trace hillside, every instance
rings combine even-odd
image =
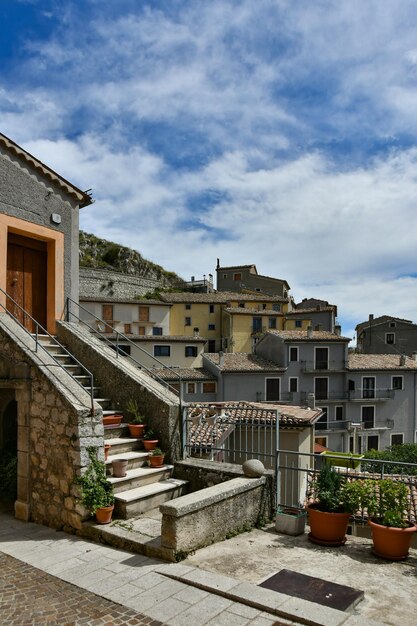
[[[98,269],[105,269],[123,273],[128,275],[144,277],[161,281],[167,286],[177,287],[183,284],[183,279],[173,272],[167,271],[162,267],[142,257],[140,253],[130,248],[99,238],[94,235],[80,231],[79,243],[80,259],[80,267]]]

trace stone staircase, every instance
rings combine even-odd
[[[104,437],[105,443],[111,446],[106,464],[108,480],[113,486],[115,494],[115,505],[114,518],[125,519],[136,517],[159,506],[160,504],[184,494],[188,482],[172,478],[173,465],[164,465],[160,468],[152,468],[147,466],[149,453],[142,449],[142,440],[129,437],[127,424],[122,422],[119,426],[104,426]],[[38,340],[47,351],[58,361],[71,377],[81,384],[87,392],[91,392],[90,378],[68,352],[64,352],[60,346],[47,335],[38,335]],[[121,412],[112,407],[110,399],[103,397],[99,387],[94,386],[93,391],[94,401],[102,407],[104,417],[117,413]],[[128,462],[127,475],[121,478],[112,477],[112,460],[125,458]]]

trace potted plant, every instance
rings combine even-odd
[[[155,436],[154,432],[150,429],[148,429],[143,436],[143,444],[146,451],[154,450],[159,442],[159,440],[155,438]]]
[[[309,538],[313,543],[326,546],[340,546],[346,542],[346,533],[350,515],[359,508],[359,497],[352,483],[348,483],[346,477],[334,470],[331,466],[324,464],[318,475],[315,485],[315,491],[316,501],[308,507],[310,529]]]
[[[276,512],[275,527],[276,532],[292,536],[296,536],[304,533],[305,529],[307,512],[305,508],[300,507],[280,506]]]
[[[112,462],[112,469],[113,477],[118,478],[122,478],[126,476],[127,475],[128,461],[127,459],[113,459]]]
[[[140,414],[139,406],[136,399],[130,399],[127,405],[127,409],[128,413],[132,415],[132,419],[128,423],[129,433],[131,437],[140,438],[142,437],[145,429],[144,419],[141,413]]]
[[[155,448],[152,452],[152,453],[149,457],[149,462],[151,467],[161,467],[163,464],[165,456],[165,453],[159,448]]]
[[[110,428],[114,428],[120,426],[120,424],[123,418],[123,415],[115,413],[116,414],[112,414],[103,416],[103,423],[104,427]]]
[[[409,491],[407,485],[392,479],[385,479],[379,480],[367,479],[363,481],[366,494],[364,501],[368,514],[368,523],[371,528],[373,543],[373,553],[380,557],[391,560],[403,560],[407,558],[413,534],[417,528],[408,518],[406,513],[409,509]]]
[[[74,482],[80,487],[81,493],[79,500],[92,516],[95,514],[97,522],[101,524],[110,523],[114,505],[114,496],[112,484],[107,481],[105,464],[97,459],[97,452],[96,448],[88,448],[88,454],[90,459],[90,463],[84,473],[77,477]]]

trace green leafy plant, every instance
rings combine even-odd
[[[368,485],[369,493],[364,501],[370,518],[381,525],[399,528],[405,528],[409,525],[405,515],[409,505],[408,487],[403,483],[390,479],[377,480],[367,479],[365,481]]]
[[[323,512],[342,512],[343,510],[341,503],[341,494],[344,477],[340,474],[336,472],[328,465],[324,464],[316,479],[315,486],[316,508]]]
[[[152,452],[152,456],[164,456],[164,452],[159,448],[155,448]]]
[[[156,438],[154,431],[150,429],[148,429],[143,436],[143,439],[148,440],[155,440]]]
[[[131,424],[141,424],[144,422],[144,418],[139,409],[139,407],[138,403],[136,399],[130,399],[127,404],[127,409],[128,413],[132,415],[134,417],[130,421]]]
[[[89,456],[90,462],[85,472],[74,480],[75,484],[80,487],[81,491],[80,501],[91,514],[95,514],[97,509],[114,505],[114,496],[112,484],[107,481],[106,476],[106,468],[105,464],[97,459],[97,448],[88,448],[87,451]]]
[[[380,451],[374,450],[367,451],[364,456],[365,457],[362,463],[362,470],[365,471],[372,472],[379,471],[382,463],[366,463],[366,459],[372,459],[380,461],[388,461],[402,463],[409,463],[417,465],[417,444],[407,443],[409,444],[399,444],[390,446],[387,450]],[[399,465],[384,465],[384,474],[398,474],[405,473],[408,475],[417,475],[417,467],[406,467]]]

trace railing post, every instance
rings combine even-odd
[[[119,354],[119,335],[117,331],[116,332],[116,358],[118,358]]]
[[[279,468],[280,456],[279,448],[280,444],[279,439],[279,412],[276,408],[276,421],[275,444],[276,448],[275,461],[275,469],[276,491],[276,499],[275,508],[277,512],[280,504],[280,493],[281,495],[280,486],[280,472]]]
[[[35,327],[35,351],[37,354],[38,348],[38,325],[36,322]]]

